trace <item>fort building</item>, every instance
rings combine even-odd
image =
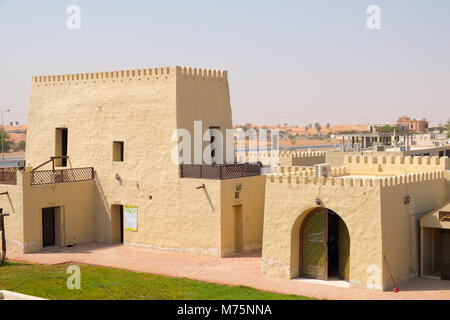
[[[447,238],[448,222],[439,220],[448,210],[450,195],[450,160],[446,155],[426,156],[343,154],[340,163],[326,165],[328,152],[294,152],[272,151],[238,154],[226,147],[226,130],[233,128],[227,72],[181,67],[33,77],[29,109],[26,164],[20,168],[4,168],[0,170],[0,209],[11,214],[5,220],[8,249],[26,253],[92,242],[123,244],[162,250],[176,250],[224,257],[261,249],[263,274],[267,276],[288,279],[300,277],[323,279],[340,278],[350,286],[382,290],[392,287],[387,261],[395,279],[402,283],[414,277],[431,275],[446,278],[450,243]],[[204,149],[203,157],[198,164],[195,143],[188,149],[178,150],[180,140],[176,133],[180,129],[188,130]],[[230,154],[237,161],[227,162],[216,161],[219,155]],[[180,163],[181,154],[190,155],[191,161]],[[213,132],[222,132],[224,140],[219,143]],[[203,124],[198,136],[195,122]]]

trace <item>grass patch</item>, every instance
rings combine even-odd
[[[70,264],[64,264],[52,266],[46,266],[34,264],[18,263],[9,261],[6,265],[0,267],[0,290],[8,290],[49,299],[62,300],[179,300],[309,300],[305,297],[292,295],[285,295],[260,291],[252,288],[241,286],[231,286],[215,284],[181,278],[174,278],[105,267],[78,264],[81,269],[81,290],[69,290],[66,285],[69,275],[65,272]]]

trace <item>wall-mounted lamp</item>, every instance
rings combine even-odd
[[[317,205],[321,205],[321,201],[319,197],[317,196],[316,195],[315,202]]]
[[[236,187],[236,191],[241,191],[242,189],[242,184],[238,184]]]
[[[411,202],[411,198],[410,195],[406,195],[404,198],[404,204],[407,205]]]
[[[18,161],[17,165],[20,171],[24,171],[26,166],[26,160],[21,160],[19,161]]]
[[[119,174],[117,172],[115,175],[115,179],[119,181],[121,180],[121,178]]]
[[[203,185],[196,187],[196,189],[205,189],[206,188],[205,184],[201,184]]]

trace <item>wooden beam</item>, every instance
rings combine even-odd
[[[4,217],[10,214],[6,214],[0,213],[0,225],[1,235],[2,247],[2,251],[0,263],[2,265],[4,265],[6,261],[6,239],[5,232]]]

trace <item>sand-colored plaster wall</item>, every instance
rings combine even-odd
[[[7,192],[9,193],[6,195],[0,195],[0,208],[2,208],[4,213],[11,214],[4,218],[5,224],[5,232],[7,248],[8,251],[23,251],[23,200],[22,177],[19,171],[17,174],[17,185],[0,185],[0,193]]]
[[[373,184],[368,181],[335,179],[310,181],[306,178],[302,179],[295,177],[268,177],[266,188],[264,223],[263,254],[263,271],[265,275],[287,279],[299,276],[299,245],[300,227],[307,214],[317,207],[315,200],[317,196],[321,199],[323,206],[336,212],[345,222],[349,231],[351,241],[350,248],[350,282],[352,286],[361,287],[366,287],[372,275],[369,267],[374,266],[382,269],[381,240],[380,183]]]
[[[439,212],[442,211],[450,211],[450,198],[447,197],[447,203],[442,207],[438,207],[438,209],[428,213],[425,215],[421,217],[420,222],[421,227],[431,228],[444,229],[450,229],[450,221],[440,221],[439,216]]]
[[[176,100],[177,110],[176,114],[177,128],[187,129],[191,134],[191,163],[194,163],[194,138],[201,142],[203,151],[209,143],[209,139],[204,139],[205,130],[208,132],[210,127],[218,127],[222,133],[223,140],[222,145],[223,164],[226,162],[226,129],[232,129],[232,117],[229,87],[226,71],[212,73],[207,70],[177,67],[177,81]],[[197,134],[194,130],[194,121],[202,121],[202,128],[201,132]],[[217,152],[217,158],[220,152]]]
[[[24,252],[28,253],[42,250],[42,208],[53,207],[59,208],[55,213],[56,227],[56,245],[61,246],[88,243],[96,240],[95,233],[93,197],[94,195],[94,185],[92,181],[87,181],[79,182],[42,185],[30,185],[30,172],[22,172],[23,184],[23,200],[24,204],[23,209],[24,223],[23,227],[24,241]]]
[[[362,175],[372,175],[389,176],[395,174],[405,174],[419,172],[424,172],[436,170],[445,170],[450,168],[450,159],[447,157],[435,157],[385,156],[373,157],[375,156],[347,156],[345,159],[344,166],[349,174]]]
[[[140,197],[135,197],[134,202],[138,207],[138,232],[125,231],[125,243],[151,248],[192,252],[220,256],[221,252],[220,247],[220,181],[212,180],[188,179],[179,179],[170,185],[166,184],[159,186],[154,186],[151,200]],[[205,188],[196,189],[204,184]]]
[[[403,175],[403,180],[396,178],[394,183],[381,187],[381,194],[382,229],[383,241],[383,253],[387,258],[394,277],[399,283],[403,283],[412,277],[417,276],[419,271],[419,237],[420,233],[419,224],[420,217],[432,210],[438,208],[448,202],[447,197],[446,182],[443,172],[437,172],[421,173],[414,175],[409,175],[409,180]],[[388,270],[385,265],[383,269],[383,284],[385,288],[391,288],[392,284]],[[405,205],[405,196],[410,195],[410,203]]]
[[[222,129],[231,128],[231,112],[228,83],[226,72],[175,67],[73,75],[38,77],[33,78],[29,117],[29,131],[27,137],[27,163],[34,167],[47,160],[55,151],[55,128],[68,128],[68,145],[69,167],[93,166],[96,171],[96,178],[93,184],[93,200],[95,240],[111,242],[116,238],[111,221],[111,205],[138,205],[138,232],[124,231],[124,243],[158,248],[202,252],[217,255],[221,255],[220,234],[220,182],[190,179],[179,179],[179,166],[172,161],[172,151],[177,143],[171,139],[176,128],[192,129],[194,119],[203,121],[204,130],[210,126],[218,126]],[[113,141],[124,141],[124,162],[112,161]],[[205,182],[206,189],[195,189]]]
[[[243,253],[262,248],[264,213],[264,201],[266,176],[256,176],[229,180],[223,180],[221,184],[221,248],[223,257],[230,256],[233,252],[236,239],[233,227],[234,222],[233,217],[234,211],[232,206],[241,206],[242,213],[243,227],[242,234],[243,232]],[[239,193],[239,199],[235,200],[235,193],[238,185],[242,187]]]

